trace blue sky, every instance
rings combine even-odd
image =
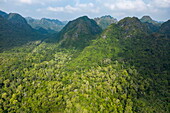
[[[89,16],[91,18],[99,17],[105,15],[110,15],[118,19],[121,19],[128,16],[135,16],[140,18],[144,15],[148,15],[152,17],[154,20],[163,21],[170,19],[170,0],[0,0],[0,10],[4,11],[8,13],[13,12],[18,13],[25,17],[42,18],[44,17],[62,20],[72,20],[78,17],[85,15]]]

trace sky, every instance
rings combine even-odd
[[[134,16],[140,18],[145,15],[148,15],[155,20],[160,21],[166,21],[170,19],[170,0],[0,0],[0,10],[1,10],[8,13],[18,13],[25,17],[31,17],[39,19],[46,17],[44,18],[58,19],[63,21],[68,20],[68,21],[85,15],[89,17],[90,18],[100,17],[106,15],[110,15],[113,17],[118,19],[118,20],[122,19],[127,16],[132,17]]]

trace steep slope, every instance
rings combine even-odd
[[[119,24],[112,24],[105,30],[87,46],[82,50],[71,48],[75,45],[65,48],[58,47],[58,43],[46,43],[45,41],[41,43],[30,43],[22,47],[15,48],[11,50],[0,53],[0,104],[0,112],[32,113],[33,112],[39,113],[43,112],[60,113],[99,113],[97,112],[106,113],[169,113],[169,90],[170,60],[170,55],[169,51],[170,47],[170,38],[165,37],[167,35],[155,33],[151,35],[148,34],[146,25],[142,23],[136,18],[126,18],[121,20]],[[74,21],[70,22],[69,26],[66,31],[70,31],[70,34],[68,32],[65,38],[70,38],[69,35],[72,36],[70,42],[74,41],[73,39],[79,40],[71,35],[73,32],[83,33],[85,32],[90,34],[89,30],[84,29],[84,24],[81,23],[89,20],[86,16],[84,20],[81,16],[80,21],[81,25],[76,19],[76,24],[73,24]],[[2,21],[7,24],[7,19]],[[64,40],[62,36],[60,41]],[[71,22],[74,26],[70,26]],[[76,27],[75,29],[70,29]]]
[[[40,39],[42,38],[40,34],[38,34],[35,30],[31,28],[31,26],[27,24],[26,20],[20,15],[15,13],[12,13],[8,14],[5,18],[1,16],[0,19],[0,38],[1,42],[0,40],[1,46],[0,51],[2,51],[6,49],[12,48],[13,47],[21,45],[28,42],[29,41]]]
[[[0,10],[0,14],[2,17],[6,17],[7,15],[8,14]]]
[[[158,22],[154,20],[149,16],[143,16],[140,20],[141,22],[146,24],[148,28],[148,30],[149,28],[151,32],[157,32],[159,29],[162,23],[160,22]]]
[[[163,23],[160,28],[159,32],[163,34],[168,35],[169,39],[170,37],[170,20],[168,20],[168,21]]]
[[[82,53],[77,59],[77,61],[78,64],[74,63],[77,66],[71,66],[74,67],[78,67],[79,64],[83,69],[83,65],[85,65],[86,68],[92,66],[92,64],[97,64],[101,62],[105,59],[112,59],[119,58],[119,57],[123,50],[124,46],[126,46],[126,45],[122,43],[127,40],[138,40],[139,38],[143,38],[147,36],[148,34],[148,30],[146,25],[141,22],[140,21],[139,19],[135,17],[131,18],[132,17],[126,17],[118,22],[118,24],[112,24],[101,34],[97,40],[94,40],[92,45],[85,48]],[[83,63],[78,63],[82,61]],[[94,57],[91,57],[92,56]]]
[[[83,48],[89,44],[91,40],[95,39],[97,34],[101,33],[102,30],[101,29],[96,23],[94,20],[90,19],[86,16],[84,16],[79,18],[78,18],[75,20],[69,22],[61,31],[60,33],[59,31],[58,39],[61,46],[62,47],[70,48],[71,47],[79,48]]]
[[[118,25],[122,28],[124,33],[126,36],[125,38],[137,36],[147,35],[145,34],[149,33],[149,30],[146,25],[141,22],[138,18],[134,17],[127,17],[123,19],[118,22]]]
[[[114,18],[109,15],[105,15],[107,16],[103,16],[99,18],[98,16],[98,18],[94,18],[94,19],[99,26],[103,29],[106,29],[109,25],[113,23],[117,23],[117,19]]]
[[[170,72],[170,60],[169,55],[170,55],[169,51],[170,47],[170,39],[163,35],[148,35],[147,27],[136,18],[129,18],[129,17],[119,21],[118,25],[114,24],[110,25],[101,35],[100,38],[96,39],[91,45],[85,48],[79,56],[70,63],[68,69],[71,70],[76,70],[91,69],[91,67],[95,68],[100,66],[101,68],[105,66],[115,64],[115,62],[123,63],[124,65],[121,67],[129,67],[129,66],[137,71],[136,75],[131,76],[137,83],[141,85],[136,89],[135,93],[138,99],[128,97],[134,102],[132,110],[136,112],[144,112],[147,108],[147,111],[152,112],[168,112],[167,108],[168,106],[168,80]],[[143,103],[143,107],[138,106],[139,103]],[[132,71],[128,71],[129,75]],[[131,92],[128,93],[131,94]]]
[[[29,25],[30,25],[35,29],[39,30],[40,29],[44,29],[49,33],[59,32],[66,24],[66,22],[62,22],[56,19],[51,19],[43,18],[39,20],[40,19],[34,19],[30,17],[27,17],[26,19]]]
[[[153,23],[151,24],[156,25],[160,26],[162,24],[154,20],[149,16],[143,16],[140,20],[141,22],[146,23]]]
[[[33,32],[33,30],[31,26],[29,25],[28,24],[26,20],[24,19],[26,18],[24,18],[20,15],[16,13],[9,13],[7,17],[6,18],[8,21],[14,25],[16,25],[14,26],[18,28],[16,29],[22,29],[22,31],[24,31],[26,33]]]

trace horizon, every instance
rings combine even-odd
[[[104,16],[111,16],[113,18],[118,20],[116,21],[119,21],[127,17],[137,17],[135,16],[127,16],[120,19],[117,19],[117,18],[110,15],[103,15],[99,17],[90,18],[89,16],[85,15],[80,16],[75,18],[71,20],[61,20],[57,18],[47,18],[49,17],[35,18],[30,16],[24,17],[22,14],[14,12],[8,12],[1,10],[0,11],[7,13],[7,14],[14,13],[18,14],[25,18],[31,18],[37,20],[46,19],[55,20],[64,21],[62,22],[67,21],[68,21],[68,22],[76,19],[81,17],[86,16],[90,19],[100,18]],[[140,19],[145,16],[149,16],[152,20],[159,22],[165,22],[169,20],[170,20],[170,19],[164,21],[158,20],[153,19],[150,15],[144,15],[139,18],[139,17],[136,18]]]
[[[101,0],[81,0],[83,1],[77,0],[71,0],[73,1],[65,0],[47,0],[49,1],[41,0],[1,0],[0,3],[0,10],[1,10],[7,13],[17,13],[23,16],[24,17],[30,17],[36,19],[46,18],[53,19],[57,19],[63,21],[70,21],[82,16],[87,16],[92,19],[99,17],[106,16],[104,15],[109,15],[118,20],[120,20],[126,17],[136,17],[140,19],[144,16],[150,16],[153,20],[160,21],[168,21],[170,18],[169,11],[170,13],[170,1],[166,0],[151,0],[153,1],[147,0],[112,0],[114,1],[106,0],[104,2]]]

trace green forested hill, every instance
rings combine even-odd
[[[170,34],[170,20],[168,20],[168,21],[162,24],[160,30],[158,31],[162,34],[168,35],[169,38]]]
[[[147,26],[138,19],[128,17],[123,19],[116,24],[112,24],[99,35],[101,31],[96,24],[91,21],[86,17],[81,18],[68,23],[58,36],[61,36],[57,42],[43,41],[33,41],[19,47],[16,47],[0,54],[0,112],[4,113],[8,112],[41,113],[53,113],[57,112],[76,113],[78,112],[83,113],[113,113],[169,113],[169,93],[168,86],[170,70],[170,40],[169,35],[162,32],[151,34]],[[84,35],[93,36],[97,32],[98,36],[93,39],[91,43],[80,43]],[[164,23],[162,27],[167,29],[168,24]],[[81,36],[74,37],[76,33]],[[80,45],[82,49],[78,49]],[[55,37],[51,37],[50,40],[54,38]]]
[[[143,23],[145,23],[148,28],[149,28],[150,32],[158,32],[159,29],[162,23],[163,22],[158,22],[154,20],[149,16],[144,16],[139,20]]]
[[[80,17],[74,20],[69,22],[58,34],[58,35],[53,38],[56,38],[60,44],[61,47],[68,48],[73,48],[82,49],[90,44],[90,41],[96,38],[96,35],[101,33],[102,30],[101,29],[94,20],[90,19],[86,16],[82,16],[84,17]]]
[[[3,50],[14,48],[12,47],[20,46],[29,42],[29,41],[33,41],[38,40],[43,38],[42,35],[35,31],[31,26],[27,24],[26,20],[20,15],[15,13],[9,13],[11,14],[6,14],[4,17],[0,15],[0,52],[5,51]]]

